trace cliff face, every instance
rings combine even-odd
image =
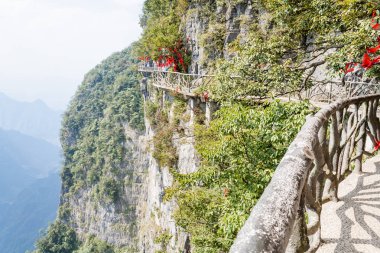
[[[129,49],[113,55],[87,74],[83,82],[65,115],[61,140],[64,148],[65,162],[62,174],[63,185],[60,210],[58,219],[70,225],[82,241],[93,236],[117,248],[123,248],[130,252],[190,252],[189,236],[176,225],[173,216],[176,205],[175,200],[164,200],[165,189],[173,184],[172,168],[183,175],[197,170],[199,163],[195,148],[194,131],[195,109],[199,110],[201,106],[190,99],[181,99],[182,109],[178,112],[177,98],[154,90],[150,90],[150,96],[144,101],[140,92],[139,81],[142,77],[137,73]],[[205,72],[212,59],[231,56],[227,46],[234,41],[241,41],[255,15],[251,2],[225,6],[208,6],[211,16],[205,15],[204,5],[196,4],[190,5],[183,28],[191,43],[192,61],[191,68],[193,72]],[[166,111],[165,117],[148,117],[148,105],[155,107],[155,116],[158,112]],[[162,150],[159,141],[161,135],[167,136],[169,144],[164,144],[172,151]],[[158,152],[171,153],[170,164],[161,161]]]
[[[64,196],[61,206],[69,210],[68,221],[83,240],[90,235],[94,235],[98,238],[118,247],[125,247],[132,251],[139,252],[155,252],[161,250],[169,252],[186,252],[189,242],[188,236],[176,225],[172,216],[176,207],[175,200],[164,201],[165,188],[170,187],[174,180],[167,166],[161,167],[153,156],[155,131],[149,120],[145,118],[146,129],[144,133],[135,130],[126,123],[123,124],[125,143],[124,142],[126,164],[119,169],[123,171],[122,176],[115,178],[123,186],[118,199],[114,202],[105,203],[94,198],[95,187],[84,187],[76,193],[69,196]],[[173,143],[178,161],[175,166],[182,173],[194,172],[197,168],[198,160],[194,146],[194,135],[193,130],[194,115],[189,101],[184,114],[189,115],[188,122],[180,122],[179,126],[184,134],[173,133]]]
[[[67,223],[74,229],[78,237],[84,242],[91,235],[118,248],[124,248],[132,252],[155,252],[161,250],[172,252],[184,251],[188,247],[188,237],[175,224],[172,215],[176,205],[174,200],[164,201],[165,188],[172,185],[174,179],[169,169],[176,168],[181,173],[193,172],[197,169],[198,160],[194,146],[194,135],[193,131],[194,114],[191,101],[182,101],[181,115],[173,115],[176,108],[174,97],[152,90],[150,96],[145,102],[157,107],[156,110],[166,110],[167,122],[177,121],[175,128],[168,128],[175,163],[170,166],[162,164],[154,158],[156,131],[162,131],[156,125],[160,124],[159,119],[150,119],[143,115],[144,102],[139,89],[139,76],[135,70],[129,68],[131,61],[128,50],[112,56],[89,73],[73,100],[64,120],[62,134],[65,162],[62,174],[63,185],[59,215],[58,219]],[[186,121],[173,119],[180,116],[186,117]],[[151,126],[151,120],[155,120],[155,126]]]
[[[175,200],[164,200],[165,189],[173,185],[173,177],[168,166],[159,166],[159,164],[153,156],[151,151],[156,148],[154,144],[155,129],[147,118],[146,123],[147,128],[145,136],[141,138],[140,146],[146,147],[141,151],[145,153],[144,157],[147,165],[143,170],[145,170],[145,174],[142,178],[140,195],[137,206],[138,218],[137,217],[138,224],[139,252],[157,252],[161,250],[164,252],[189,252],[189,247],[188,236],[176,225],[172,216],[176,206]],[[187,173],[195,171],[198,164],[198,160],[194,146],[194,134],[193,132],[194,114],[189,102],[186,106],[184,114],[189,116],[188,122],[181,121],[178,126],[182,131],[182,135],[175,130],[172,136],[172,142],[177,160],[176,164],[173,167],[177,168],[180,173]],[[170,105],[169,121],[173,120],[173,114],[174,104]]]
[[[145,124],[146,128],[145,136],[141,137],[139,146],[144,148],[139,151],[146,150],[144,155],[148,168],[143,179],[141,195],[139,199],[138,209],[140,225],[138,229],[139,247],[140,252],[191,252],[190,245],[190,237],[179,227],[175,223],[173,216],[176,206],[175,200],[164,201],[165,188],[172,186],[173,182],[173,177],[168,166],[160,166],[152,154],[154,148],[154,136],[157,134],[146,114]],[[205,73],[207,68],[212,67],[209,63],[218,58],[227,58],[232,54],[228,50],[229,44],[238,41],[244,42],[243,39],[253,21],[260,15],[253,10],[251,1],[226,6],[207,5],[208,10],[205,10],[205,5],[200,3],[190,3],[186,17],[182,20],[184,32],[189,41],[191,54],[191,60],[190,73]],[[180,174],[187,174],[196,171],[199,165],[199,159],[195,148],[194,125],[196,118],[195,111],[203,113],[199,101],[191,99],[186,99],[186,108],[181,114],[181,119],[171,138],[171,145],[175,148],[176,160],[174,167]],[[161,95],[169,106],[169,122],[174,120],[175,103],[173,103],[173,97]],[[150,98],[150,101],[157,104],[157,101],[162,101],[162,97]],[[211,15],[207,15],[208,11]]]
[[[139,228],[137,222],[140,218],[137,208],[140,199],[145,193],[143,188],[145,183],[144,180],[148,165],[148,161],[144,145],[145,145],[144,136],[138,133],[125,123],[125,155],[128,160],[123,166],[119,168],[123,172],[115,177],[115,182],[119,183],[119,192],[116,200],[106,202],[98,199],[102,197],[95,196],[97,192],[96,186],[85,186],[76,193],[69,196],[64,196],[63,201],[61,205],[69,210],[69,217],[65,217],[81,238],[84,239],[90,235],[95,235],[97,238],[119,247],[126,246],[132,250],[137,248],[137,238]]]
[[[313,65],[321,60],[330,50],[318,49],[310,55],[306,52],[314,46],[310,41],[323,29],[314,31],[312,27],[306,32],[299,26],[295,39],[293,33],[288,33],[302,16],[297,10],[295,20],[282,20],[280,12],[275,20],[280,23],[289,22],[277,29],[286,37],[278,36],[270,16],[277,11],[268,9],[268,14],[257,2],[240,0],[222,1],[190,0],[146,0],[142,22],[145,31],[139,42],[132,46],[138,49],[142,60],[153,59],[163,66],[171,66],[174,71],[187,71],[188,61],[191,73],[226,72],[227,81],[216,87],[206,86],[215,98],[231,102],[222,104],[218,117],[207,126],[194,129],[203,105],[194,99],[184,98],[150,87],[149,94],[142,95],[139,82],[144,76],[137,72],[136,61],[131,55],[130,49],[114,54],[87,74],[65,115],[61,137],[65,160],[62,172],[62,192],[60,210],[56,229],[67,230],[71,240],[80,239],[80,243],[71,247],[80,252],[105,252],[104,247],[115,253],[121,248],[126,252],[192,252],[227,252],[238,231],[267,184],[282,155],[310,112],[306,104],[282,105],[276,102],[264,107],[237,102],[242,98],[251,96],[272,97],[278,89],[286,95],[287,88],[306,89],[309,78],[325,79],[326,65]],[[195,131],[198,135],[203,170],[188,176],[184,175],[198,170],[200,163],[195,147]],[[181,229],[178,224],[190,231],[192,238]],[[258,34],[243,46],[248,36]],[[297,9],[292,4],[284,13]],[[293,57],[294,52],[301,52],[290,62],[286,61]],[[229,78],[238,72],[240,78]],[[288,51],[283,49],[292,41]],[[218,65],[220,59],[228,60]],[[310,65],[303,70],[302,64]],[[95,237],[99,241],[92,245]],[[182,41],[182,34],[188,42]],[[181,210],[178,216],[177,204]],[[222,67],[214,72],[216,66]],[[272,54],[274,47],[278,51]],[[239,51],[239,57],[233,57]]]
[[[143,194],[142,186],[148,166],[148,162],[143,144],[144,131],[143,100],[138,86],[139,78],[136,72],[131,66],[133,62],[128,49],[111,56],[87,74],[64,117],[61,138],[64,155],[64,165],[62,173],[62,193],[58,220],[63,221],[73,227],[78,237],[84,241],[92,235],[99,239],[117,247],[126,246],[133,251],[137,251],[138,221],[137,203]]]
[[[221,5],[200,3],[195,1],[189,4],[189,9],[186,16],[183,21],[184,25],[184,33],[190,42],[190,49],[192,53],[191,58],[192,58],[190,71],[194,73],[205,73],[215,60],[219,58],[229,58],[233,54],[229,50],[230,44],[234,42],[243,43],[250,26],[255,22],[264,23],[264,13],[257,12],[257,8],[254,8],[252,1],[237,1],[230,3],[226,3]]]

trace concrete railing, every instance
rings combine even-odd
[[[377,113],[380,96],[377,94],[357,97],[339,101],[328,106],[309,118],[289,147],[285,155],[278,166],[270,183],[253,209],[247,221],[239,233],[230,251],[231,253],[292,252],[315,252],[319,247],[321,240],[321,227],[320,216],[322,208],[322,202],[330,200],[337,201],[337,193],[339,184],[351,170],[361,172],[363,155],[371,155],[370,151],[366,151],[365,147],[373,149],[374,145],[378,143],[380,136],[379,120]],[[366,145],[366,141],[372,142]]]

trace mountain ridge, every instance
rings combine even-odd
[[[38,99],[32,102],[18,101],[1,92],[0,93],[0,128],[7,130],[16,130],[24,134],[43,139],[59,147],[59,138],[58,140],[61,118],[61,112],[53,110],[45,104],[42,100]]]

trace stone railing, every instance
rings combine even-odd
[[[361,172],[363,155],[372,155],[366,148],[373,150],[373,146],[378,143],[380,137],[378,111],[380,94],[357,97],[339,101],[328,106],[309,118],[296,137],[278,166],[270,183],[253,209],[248,219],[238,235],[230,251],[231,253],[290,252],[315,252],[319,247],[321,240],[321,227],[320,216],[323,202],[328,200],[337,201],[337,193],[339,184],[350,171]]]

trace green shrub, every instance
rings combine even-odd
[[[80,249],[74,252],[75,253],[116,253],[116,252],[113,247],[105,242],[98,239],[94,236],[90,236],[80,248]]]
[[[259,198],[268,183],[276,167],[285,153],[289,145],[303,124],[307,115],[311,112],[307,103],[285,103],[275,102],[259,106],[249,106],[239,103],[223,104],[208,127],[201,125],[196,125],[196,148],[202,159],[201,165],[198,171],[187,175],[179,174],[172,169],[175,179],[174,185],[166,190],[165,198],[168,199],[174,196],[178,204],[178,208],[175,212],[174,217],[177,223],[190,233],[193,252],[227,252],[240,228],[248,217],[251,209]]]
[[[79,244],[75,231],[70,227],[66,224],[59,221],[57,221],[50,225],[47,231],[43,234],[42,238],[37,241],[36,246],[36,253],[71,253],[78,248]]]
[[[120,185],[112,183],[109,179],[103,177],[122,178],[126,172],[122,169],[127,162],[128,151],[125,147],[126,140],[123,126],[127,125],[140,134],[145,128],[143,99],[140,91],[139,80],[142,76],[135,70],[134,61],[130,54],[131,48],[114,54],[97,66],[87,74],[64,116],[61,134],[61,140],[65,159],[62,174],[62,179],[64,194],[74,193],[83,188],[99,185],[99,191],[105,194],[97,196],[107,198],[107,202],[118,199],[118,193]],[[112,185],[111,189],[106,189],[105,185]]]
[[[153,156],[157,161],[160,167],[168,167],[172,168],[176,166],[177,161],[178,157],[177,156],[176,149],[173,145],[173,134],[179,131],[180,122],[184,119],[186,110],[186,102],[179,98],[175,97],[173,103],[168,102],[160,108],[157,104],[153,105],[152,106],[152,102],[148,107],[151,114],[155,113],[151,117],[151,122],[153,121],[155,124],[152,123],[153,128],[155,132],[153,139],[154,147]],[[173,118],[169,121],[169,111],[173,109]]]
[[[98,195],[99,200],[103,200],[107,203],[113,203],[117,202],[119,198],[120,190],[119,182],[113,178],[107,177],[102,177],[102,178],[98,186]]]
[[[162,249],[155,252],[157,253],[162,253],[166,252],[167,247],[172,237],[172,235],[167,231],[163,231],[153,239],[155,244],[159,244],[161,248]]]

